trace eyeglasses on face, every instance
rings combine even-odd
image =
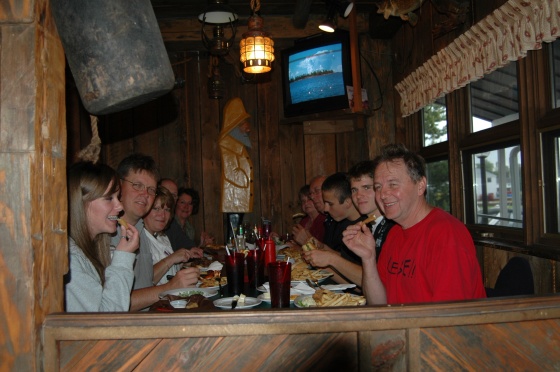
[[[149,195],[154,196],[157,194],[157,189],[154,187],[147,186],[139,182],[133,182],[128,180],[124,178],[121,178],[121,180],[125,181],[131,184],[133,189],[140,192],[146,190]]]

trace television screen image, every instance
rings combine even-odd
[[[289,57],[289,88],[291,96],[291,100],[293,104],[307,101],[342,95],[345,95],[345,84],[343,75],[342,58],[342,45],[338,43],[315,48],[298,53]]]
[[[284,115],[288,117],[350,108],[346,88],[352,84],[352,79],[350,59],[350,45],[348,32],[339,29],[334,33],[329,34],[324,33],[297,40],[293,46],[282,51],[282,83],[284,103]]]

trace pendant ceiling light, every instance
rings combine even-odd
[[[329,32],[334,32],[337,27],[337,14],[346,19],[350,13],[353,9],[354,3],[350,1],[332,0],[326,0],[327,14],[327,18],[318,26],[322,31]]]
[[[252,13],[248,20],[248,31],[243,34],[243,38],[240,42],[240,60],[243,65],[243,70],[248,73],[253,73],[253,74],[269,72],[271,69],[271,64],[274,60],[274,43],[267,33],[263,31],[264,20],[257,14],[260,8],[260,0],[251,0],[251,7]]]
[[[227,0],[210,0],[207,7],[198,17],[202,23],[201,34],[202,42],[212,55],[226,55],[233,43],[236,33],[236,29],[234,24],[238,19],[237,15],[232,8],[227,5]],[[205,28],[206,24],[213,25],[213,35],[211,39],[206,35]],[[227,40],[225,34],[227,25],[229,25],[231,29],[231,36]]]

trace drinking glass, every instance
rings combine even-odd
[[[291,262],[277,261],[268,264],[269,283],[271,299],[271,308],[277,308],[290,307],[291,270]]]
[[[260,249],[256,249],[254,250],[249,250],[248,254],[246,258],[247,266],[247,272],[249,284],[251,289],[255,289],[260,286],[264,284],[264,269],[265,265],[263,251]]]
[[[244,279],[244,269],[245,255],[241,253],[232,252],[230,255],[225,257],[225,262],[227,278],[228,291],[231,296],[235,295],[239,295],[243,293]]]

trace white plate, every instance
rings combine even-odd
[[[264,293],[259,295],[258,294],[257,299],[258,299],[262,301],[263,302],[269,303],[271,302],[271,298],[270,297],[266,298],[265,299]]]
[[[302,300],[312,297],[312,295],[301,295],[294,300],[294,305],[299,308],[304,308],[313,307],[317,307],[315,306],[302,306],[301,303]],[[351,294],[352,297],[360,297],[357,295]],[[364,306],[365,304],[363,305],[358,305],[360,306]],[[350,306],[354,306],[352,305],[347,305]]]
[[[218,292],[217,290],[210,288],[204,288],[191,287],[185,288],[175,289],[163,292],[159,294],[160,299],[168,295],[172,295],[182,297],[188,297],[190,294],[185,295],[185,293],[190,293],[192,294],[197,293],[201,293],[205,298],[211,297],[217,294]]]
[[[210,287],[199,287],[196,289],[205,290],[217,291],[216,292],[219,290],[219,286],[217,284],[216,286]],[[222,287],[224,287],[223,285]]]
[[[261,299],[257,298],[250,297],[246,297],[244,303],[238,303],[235,309],[244,309],[251,308],[257,306],[262,303]],[[226,297],[214,300],[213,304],[217,307],[224,309],[231,309],[231,305],[234,297]]]

